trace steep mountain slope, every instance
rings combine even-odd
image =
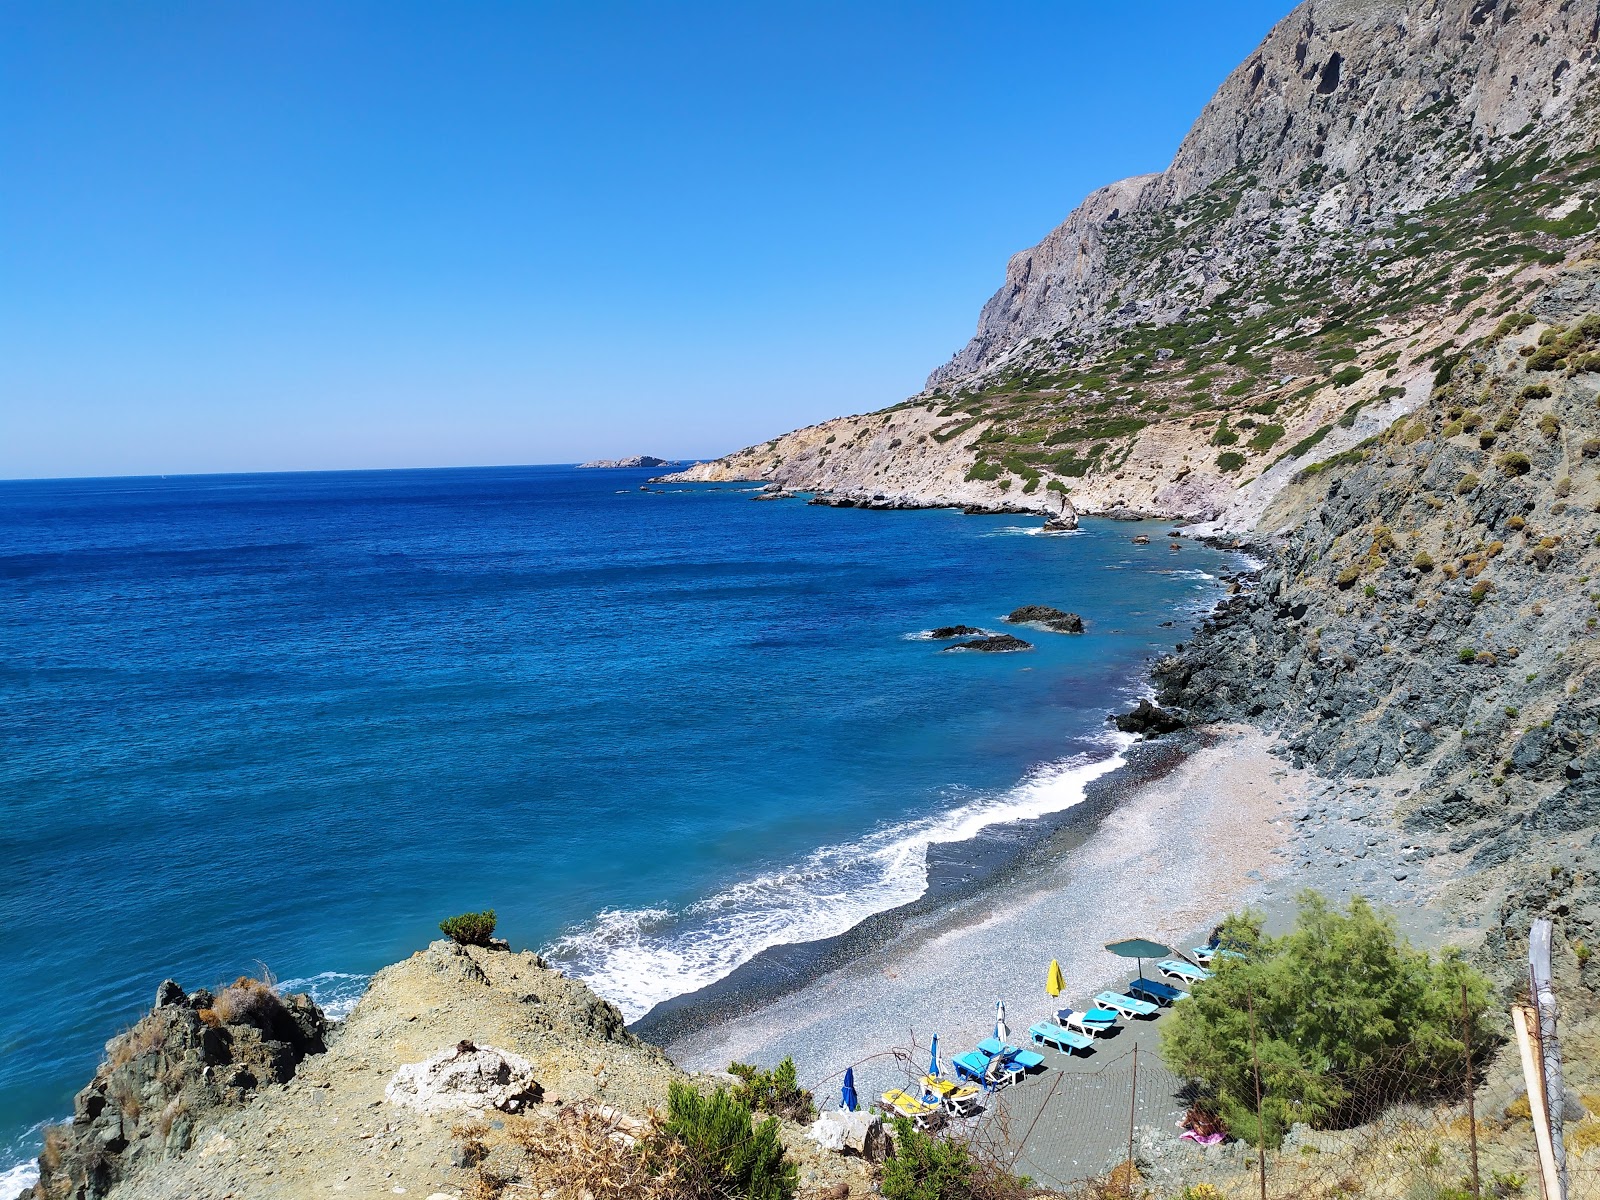
[[[1442,363],[1512,310],[1596,227],[1600,166],[1594,59],[1600,19],[1592,2],[1478,0],[1309,0],[1291,13],[1217,91],[1165,172],[1123,181],[1093,194],[1040,244],[1014,257],[970,344],[931,375],[926,391],[891,409],[814,426],[684,472],[677,479],[754,479],[897,504],[971,504],[1055,509],[1064,495],[1087,512],[1122,506],[1249,526],[1293,472],[1374,434],[1421,403]]]

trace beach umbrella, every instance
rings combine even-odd
[[[1053,997],[1059,997],[1064,989],[1064,980],[1057,960],[1052,959],[1047,975],[1046,990]]]
[[[995,1036],[1003,1045],[1009,1043],[1010,1034],[1005,1015],[1005,1008],[1003,999],[997,1000]]]
[[[855,1086],[852,1066],[847,1068],[844,1074],[841,1091],[841,1108],[852,1112],[856,1111],[859,1103]]]
[[[1170,947],[1146,938],[1130,938],[1106,944],[1105,949],[1121,957],[1132,957],[1139,961],[1139,975],[1143,977],[1142,959],[1147,957],[1154,958],[1170,957],[1173,953]]]
[[[938,1042],[937,1033],[932,1037],[932,1041],[928,1074],[934,1078],[938,1078],[940,1074],[940,1070],[938,1050]]]

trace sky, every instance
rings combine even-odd
[[[893,4],[871,2],[605,3],[234,0],[10,0],[0,7],[0,478],[566,462],[641,452],[670,458],[715,456],[807,423],[898,402],[966,341],[1011,254],[1039,240],[1095,186],[1165,166],[1206,99],[1287,10],[1291,0]]]

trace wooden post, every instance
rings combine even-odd
[[[1552,982],[1551,961],[1552,924],[1548,919],[1538,918],[1531,924],[1529,949],[1530,995],[1536,1010],[1536,1045],[1539,1055],[1541,1094],[1546,1117],[1550,1149],[1560,1190],[1556,1194],[1557,1200],[1565,1200],[1567,1179],[1563,1133],[1565,1090],[1557,1029],[1557,1004]]]
[[[1563,1200],[1559,1173],[1555,1170],[1555,1160],[1551,1144],[1547,1113],[1542,1102],[1542,1085],[1540,1061],[1531,1030],[1536,1028],[1537,1016],[1532,1007],[1518,1004],[1512,1007],[1512,1017],[1531,1113],[1541,1170],[1540,1179],[1541,1194],[1545,1200]]]
[[[1256,1115],[1258,1119],[1258,1165],[1260,1200],[1267,1200],[1267,1189],[1265,1159],[1265,1135],[1259,1059],[1257,1049],[1256,1025],[1253,1008],[1253,994],[1247,986],[1247,1005],[1250,1027],[1250,1040],[1254,1081]]]
[[[1138,1075],[1138,1044],[1133,1047],[1132,1072],[1132,1084],[1130,1092],[1130,1112],[1127,1143],[1128,1147],[1125,1172],[1125,1182],[1127,1193],[1131,1198],[1133,1191],[1134,1149],[1134,1134],[1136,1114]]]
[[[1469,1121],[1470,1177],[1471,1192],[1475,1200],[1481,1200],[1480,1172],[1475,1107],[1475,1083],[1473,1067],[1473,1031],[1465,979],[1460,984],[1462,1012],[1462,1026],[1464,1050],[1466,1107]]]

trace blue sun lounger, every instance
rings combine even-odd
[[[1130,995],[1105,991],[1095,996],[1095,1001],[1101,1008],[1115,1011],[1125,1018],[1146,1017],[1154,1016],[1158,1011],[1158,1004]]]
[[[998,1083],[990,1078],[989,1067],[995,1057],[976,1050],[951,1057],[951,1063],[957,1077],[989,1088],[1006,1085],[1021,1079],[1026,1072],[1020,1064],[1001,1060]]]
[[[1054,1023],[1046,1022],[1037,1022],[1029,1027],[1029,1036],[1034,1043],[1043,1046],[1051,1046],[1067,1054],[1077,1050],[1088,1050],[1092,1048],[1094,1039],[1087,1035]]]
[[[1182,960],[1170,959],[1157,962],[1157,970],[1169,978],[1176,979],[1190,984],[1212,978],[1212,972]]]
[[[1189,993],[1162,982],[1147,980],[1141,976],[1129,983],[1127,990],[1129,995],[1143,998],[1160,1004],[1169,1005],[1187,997]]]
[[[1068,1008],[1061,1009],[1054,1015],[1057,1024],[1090,1036],[1103,1036],[1115,1028],[1118,1012],[1108,1007],[1096,1007],[1083,1011],[1078,1011]]]
[[[1024,1072],[1045,1066],[1045,1059],[1037,1053],[1001,1043],[995,1038],[991,1037],[979,1043],[978,1048],[979,1052],[993,1056],[1001,1056],[1020,1067]]]

